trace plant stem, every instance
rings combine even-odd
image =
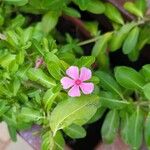
[[[83,41],[78,43],[78,46],[81,46],[92,43],[98,40],[101,36],[101,35],[96,37]]]

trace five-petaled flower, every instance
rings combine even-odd
[[[85,67],[82,67],[79,73],[79,68],[76,66],[70,66],[66,71],[67,76],[66,76],[61,79],[61,83],[63,87],[63,89],[71,89],[68,91],[68,95],[72,97],[79,97],[81,95],[80,90],[81,88],[81,91],[85,94],[91,94],[93,92],[94,88],[94,84],[90,82],[84,82],[88,80],[92,77],[92,73],[91,70]]]

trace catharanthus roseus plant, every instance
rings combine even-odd
[[[101,143],[110,144],[114,142],[118,134],[129,149],[139,150],[142,146],[146,148],[150,148],[150,56],[149,52],[150,36],[150,17],[148,1],[144,0],[138,0],[130,1],[122,0],[121,3],[117,0],[109,0],[105,1],[99,0],[2,0],[0,3],[0,121],[6,121],[12,141],[17,141],[16,135],[21,131],[28,130],[35,125],[41,126],[39,130],[35,136],[39,136],[41,143],[38,149],[47,150],[63,150],[68,143],[72,143],[71,147],[78,147],[78,139],[85,139],[87,147],[85,149],[93,149],[98,144],[94,138],[98,139]],[[87,142],[87,134],[92,136]],[[90,128],[92,128],[92,134],[88,133]],[[90,145],[94,145],[95,141],[95,146],[89,148]]]

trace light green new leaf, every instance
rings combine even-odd
[[[95,57],[93,56],[83,56],[75,62],[75,66],[76,65],[79,67],[91,67],[91,66],[95,61]]]
[[[139,17],[143,18],[143,14],[142,11],[138,8],[137,7],[133,2],[127,2],[124,4],[124,8],[131,13]]]
[[[140,11],[144,14],[148,6],[146,5],[148,4],[146,0],[136,0],[135,3],[136,7],[140,10],[142,10]]]
[[[114,32],[110,41],[109,46],[109,47],[111,51],[115,51],[119,49],[120,47],[121,49],[122,44],[124,41],[130,30],[135,26],[136,26],[136,23],[135,22],[132,22],[128,23],[122,26],[119,30]]]
[[[116,110],[112,110],[110,111],[109,111],[106,117],[102,126],[101,135],[102,133],[102,138],[104,141],[105,142],[109,144],[113,142],[117,134],[117,132],[119,125],[119,118],[118,111]]]
[[[55,62],[51,61],[47,63],[47,68],[49,72],[56,80],[60,80],[62,78],[61,69],[58,62]]]
[[[143,91],[145,96],[149,101],[150,99],[150,83],[147,83],[147,84],[143,86]]]
[[[112,78],[114,77],[112,77],[108,74],[104,72],[100,71],[97,71],[96,73],[97,77],[99,77],[101,84],[102,87],[107,90],[113,92],[113,93],[118,95],[122,100],[123,98],[123,97],[121,89],[117,82]]]
[[[144,125],[144,137],[147,147],[149,147],[150,149],[150,112],[149,112],[146,118]]]
[[[55,81],[50,77],[45,74],[41,69],[31,68],[28,70],[27,76],[28,74],[28,78],[32,81],[34,81],[48,88],[50,88],[56,85]]]
[[[139,149],[142,143],[143,135],[143,124],[144,118],[143,113],[138,106],[135,112],[133,112],[133,113],[129,119],[128,132],[128,144],[130,144],[133,150],[135,150]]]
[[[101,36],[95,44],[92,50],[92,55],[96,57],[98,57],[100,53],[105,53],[107,46],[108,41],[109,41],[112,36],[112,32],[109,32]]]
[[[137,26],[133,28],[128,35],[125,41],[124,40],[123,48],[123,52],[124,54],[128,54],[135,49],[136,45],[138,41],[139,33],[140,30],[139,27],[138,28]]]
[[[139,73],[135,70],[129,67],[121,66],[123,67],[117,67],[115,70],[115,77],[118,83],[122,86],[128,89],[132,89],[133,90],[137,89],[138,90],[142,90],[142,88],[145,84],[145,82],[143,78],[140,73]]]
[[[102,2],[98,0],[94,0],[93,2],[93,0],[89,2],[86,9],[90,12],[96,14],[100,14],[104,12],[105,10],[105,6]]]
[[[44,15],[42,19],[42,28],[43,32],[48,33],[55,27],[58,21],[59,15],[60,15],[59,12],[54,11],[50,11]]]
[[[73,124],[69,126],[63,129],[63,130],[65,133],[67,135],[73,139],[77,139],[84,138],[86,135],[86,130],[82,127],[78,125],[74,124]]]
[[[82,96],[78,98],[69,98],[66,100],[58,104],[55,108],[51,114],[50,120],[50,124],[51,130],[52,130],[54,135],[55,135],[57,131],[66,127],[72,124],[73,123],[80,125],[82,125],[86,123],[95,113],[97,109],[99,102],[99,97],[97,96],[92,95],[90,96]]]
[[[117,8],[110,3],[105,3],[105,5],[106,9],[104,14],[111,20],[115,22],[120,24],[124,24],[124,22],[123,17],[122,17],[120,12],[119,12]]]

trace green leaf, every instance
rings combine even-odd
[[[150,112],[149,112],[146,118],[144,125],[144,137],[146,144],[147,147],[150,147]]]
[[[143,86],[143,91],[145,96],[149,101],[150,99],[150,83],[147,83],[147,84]]]
[[[112,77],[108,74],[104,72],[100,71],[97,71],[96,73],[97,77],[99,77],[101,84],[102,87],[107,90],[113,92],[113,93],[118,95],[121,99],[123,99],[123,95],[120,87],[117,82],[112,78],[114,77]]]
[[[58,19],[60,14],[58,12],[54,11],[50,11],[44,15],[42,19],[42,29],[44,33],[49,33],[56,25],[58,21]]]
[[[138,28],[137,26],[133,28],[128,35],[125,41],[124,40],[123,48],[123,52],[124,54],[128,54],[135,49],[136,45],[138,41],[139,33],[140,30],[139,27]]]
[[[55,62],[51,61],[47,63],[47,67],[49,72],[56,80],[60,80],[62,78],[61,69],[58,62]]]
[[[109,45],[111,51],[115,51],[120,48],[121,48],[122,44],[124,41],[130,30],[135,26],[136,26],[136,23],[135,22],[132,22],[128,23],[122,26],[119,30],[114,32],[114,34],[113,34],[111,39]]]
[[[115,22],[120,24],[124,24],[124,21],[122,16],[121,15],[121,14],[117,8],[110,3],[105,3],[105,5],[106,9],[104,14],[111,20]]]
[[[48,88],[50,88],[56,85],[55,81],[44,73],[41,69],[31,68],[28,70],[27,76],[28,74],[28,78],[32,81],[34,81],[38,83],[43,85],[44,86]]]
[[[88,3],[92,0],[74,0],[74,1],[78,6],[79,4],[80,9],[82,10],[86,10],[88,6]]]
[[[145,82],[143,78],[140,73],[139,73],[133,69],[129,67],[121,66],[123,67],[117,67],[115,70],[115,76],[118,83],[122,86],[128,89],[132,89],[133,90],[137,89],[138,90],[142,90],[142,88],[145,84]]]
[[[83,56],[75,62],[75,66],[76,65],[79,67],[91,67],[91,66],[95,61],[95,57],[93,56]]]
[[[9,133],[10,136],[12,141],[16,142],[17,140],[17,133],[16,128],[12,126],[7,124],[8,129]]]
[[[13,96],[17,96],[16,95],[20,88],[21,84],[19,79],[17,78],[15,78],[12,84],[13,84],[12,87],[13,92],[12,90],[13,93]]]
[[[101,132],[102,136],[102,138],[104,141],[105,142],[109,144],[113,142],[117,134],[117,132],[119,125],[119,116],[117,111],[115,110],[111,110],[107,115],[102,126]]]
[[[65,7],[63,10],[63,11],[66,15],[75,17],[80,18],[81,17],[80,12],[73,8],[69,7]]]
[[[47,111],[49,111],[51,109],[52,105],[54,102],[54,101],[58,95],[59,94],[59,90],[55,92],[53,91],[55,87],[52,89],[48,89],[45,93],[43,97],[44,106]]]
[[[142,10],[140,11],[144,14],[148,6],[147,5],[147,1],[145,0],[136,0],[135,3],[136,7],[140,10]]]
[[[64,150],[65,144],[64,138],[63,137],[60,131],[57,131],[56,135],[54,137],[54,141],[55,145],[54,149],[59,150]]]
[[[22,6],[27,4],[28,2],[28,0],[4,0],[4,2],[7,2],[5,3],[10,4],[18,6]]]
[[[40,111],[35,110],[27,107],[22,107],[20,114],[18,114],[18,117],[21,121],[21,119],[25,122],[30,122],[37,121],[42,118],[42,116],[40,112]]]
[[[107,108],[101,107],[99,108],[98,108],[96,113],[94,115],[88,122],[88,124],[94,123],[95,122],[100,119],[103,115],[106,109]]]
[[[124,8],[131,13],[139,17],[143,18],[143,14],[141,10],[138,8],[137,7],[134,3],[130,2],[126,2],[124,5]]]
[[[105,53],[107,46],[108,41],[109,41],[112,36],[112,32],[109,32],[101,36],[95,44],[92,50],[92,55],[96,57],[98,57],[100,53]]]
[[[102,106],[105,107],[112,109],[123,109],[123,108],[128,106],[129,104],[130,106],[130,103],[126,101],[123,101],[118,99],[106,97],[100,97],[100,101]]]
[[[129,114],[127,112],[123,111],[124,112],[120,112],[122,113],[121,122],[121,136],[125,143],[128,143],[128,137],[129,123]]]
[[[9,106],[7,104],[5,99],[0,99],[0,117],[2,117],[2,116],[5,112],[9,110]]]
[[[67,135],[73,139],[77,139],[84,138],[86,135],[86,130],[82,127],[78,125],[74,124],[73,124],[69,126],[63,129],[63,130],[65,133]]]
[[[141,71],[144,76],[146,81],[150,81],[150,64],[147,64],[143,66]]]
[[[133,112],[133,113],[129,119],[128,132],[128,144],[130,144],[131,145],[133,150],[135,150],[139,149],[142,143],[143,135],[143,124],[144,118],[143,113],[138,106],[135,112]]]
[[[97,109],[97,106],[99,102],[99,98],[100,97],[92,95],[94,96],[82,96],[78,98],[69,98],[66,100],[58,104],[53,111],[50,118],[50,126],[52,130],[54,135],[55,135],[57,131],[66,127],[72,124],[73,123],[80,125],[82,125],[86,123],[95,113]]]
[[[105,6],[102,2],[98,0],[93,0],[95,1],[90,1],[88,4],[86,9],[90,12],[94,14],[102,14],[105,10]]]

